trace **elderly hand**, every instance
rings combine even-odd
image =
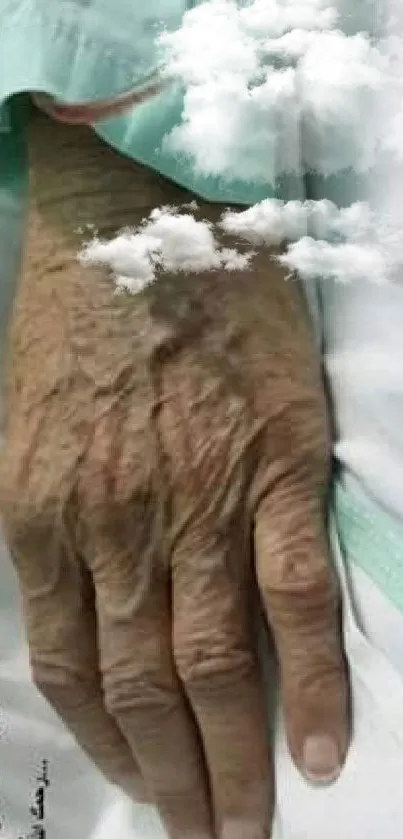
[[[301,771],[311,780],[330,780],[338,774],[347,746],[347,690],[340,641],[337,589],[328,559],[322,514],[328,466],[328,440],[319,370],[297,285],[284,282],[283,271],[267,252],[257,253],[250,270],[161,278],[138,296],[116,295],[106,271],[78,265],[76,228],[88,221],[104,235],[140,221],[153,206],[187,200],[184,192],[110,151],[89,130],[60,127],[39,114],[32,120],[30,228],[11,330],[6,405],[6,431],[1,472],[1,507],[6,536],[19,577],[34,681],[103,773],[133,796],[156,803],[169,835],[178,839],[267,839],[273,803],[265,704],[255,638],[257,586],[275,642],[290,750]],[[219,210],[203,205],[202,216],[217,217]]]

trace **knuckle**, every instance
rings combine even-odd
[[[63,710],[89,704],[100,690],[100,678],[95,633],[95,620],[93,614],[85,615],[84,622],[77,622],[76,608],[62,608],[57,604],[48,608],[47,600],[43,608],[29,607],[26,613],[26,626],[29,648],[31,674],[35,685],[54,707]]]
[[[31,661],[31,671],[32,681],[38,690],[56,710],[65,711],[81,706],[86,698],[92,697],[95,687],[94,683],[88,679],[88,674],[83,681],[83,673],[74,672],[63,662],[46,664],[42,661]]]
[[[176,703],[174,687],[165,683],[165,679],[159,680],[157,673],[153,676],[139,674],[133,677],[121,674],[114,674],[104,685],[104,696],[105,706],[109,713],[116,717],[121,716],[129,712],[135,712],[139,713],[145,710],[150,715],[162,708],[167,709]]]
[[[72,679],[64,669],[57,668],[56,671],[50,671],[39,664],[31,661],[31,674],[33,682],[39,691],[51,701],[53,697],[74,693],[74,687],[78,684],[76,679]],[[57,677],[55,678],[56,673]]]
[[[142,643],[136,643],[135,639],[127,637],[125,642],[118,645],[119,649],[112,643],[107,651],[105,647],[101,653],[101,666],[105,704],[110,713],[118,715],[131,710],[149,709],[151,714],[153,708],[157,708],[169,704],[175,692],[176,686],[170,659],[170,653],[164,647],[157,636],[155,634],[142,638]]]
[[[334,640],[338,638],[339,599],[336,578],[325,563],[316,568],[301,571],[293,562],[292,567],[288,567],[278,580],[265,579],[261,585],[262,594],[267,606],[269,619],[279,643],[284,632],[283,642],[287,648],[292,644],[295,650],[309,648],[311,652],[314,642],[323,650],[331,638],[334,647]]]
[[[269,601],[276,595],[293,596],[297,599],[303,600],[308,604],[316,605],[325,604],[336,597],[337,588],[335,578],[327,558],[319,553],[318,557],[312,556],[312,552],[308,550],[295,550],[288,552],[283,550],[277,560],[273,560],[268,568],[261,569],[261,589],[263,594]]]
[[[31,668],[37,679],[45,684],[64,687],[70,685],[75,686],[80,683],[84,686],[99,678],[98,672],[97,651],[95,645],[95,615],[84,613],[84,619],[78,622],[78,613],[82,604],[66,604],[65,608],[58,602],[49,606],[47,598],[44,603],[30,604],[25,616]]]
[[[225,688],[237,683],[256,669],[256,663],[253,653],[241,647],[237,648],[232,648],[227,645],[214,643],[213,631],[208,643],[203,644],[192,642],[183,642],[175,647],[175,659],[177,670],[180,680],[189,692],[200,691]]]

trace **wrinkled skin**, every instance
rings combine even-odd
[[[155,802],[173,839],[267,839],[272,806],[269,749],[262,682],[257,661],[255,625],[257,587],[275,641],[290,750],[302,769],[305,738],[330,734],[338,748],[332,759],[312,751],[305,773],[328,780],[343,761],[347,742],[347,694],[339,636],[337,591],[329,563],[323,524],[324,489],[328,475],[328,437],[319,370],[298,285],[289,282],[267,252],[258,253],[249,271],[162,277],[139,296],[117,295],[107,270],[80,266],[75,258],[82,239],[76,229],[90,222],[106,237],[125,225],[138,223],[155,205],[183,203],[193,197],[102,145],[88,129],[59,126],[37,113],[31,123],[31,197],[29,231],[9,339],[5,440],[0,477],[1,508],[6,536],[20,580],[33,679],[104,774],[134,797]],[[200,217],[216,219],[222,208],[201,204]]]

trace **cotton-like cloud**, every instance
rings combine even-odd
[[[140,292],[162,272],[193,272],[217,269],[248,268],[255,247],[285,245],[280,260],[287,269],[305,278],[329,277],[344,282],[366,278],[378,283],[400,277],[403,264],[403,212],[398,188],[403,172],[403,41],[386,26],[383,39],[371,37],[377,33],[344,33],[334,7],[326,0],[210,0],[186,12],[179,30],[161,35],[158,42],[164,59],[161,75],[184,88],[184,104],[181,122],[164,140],[170,150],[188,156],[198,174],[219,176],[223,181],[234,179],[275,184],[279,175],[292,172],[303,179],[307,172],[322,176],[326,195],[326,178],[350,170],[366,182],[365,200],[340,209],[330,201],[285,202],[269,199],[241,212],[224,211],[216,229],[206,221],[196,221],[189,208],[158,208],[135,230],[122,232],[108,243],[94,238],[79,255],[82,262],[108,265],[119,288]],[[224,249],[220,243],[223,231],[243,243],[242,248]]]

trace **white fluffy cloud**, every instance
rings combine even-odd
[[[180,31],[162,34],[160,42],[165,58],[165,75],[183,85],[185,92],[182,121],[165,140],[172,151],[188,153],[200,174],[234,178],[241,172],[245,179],[270,181],[283,172],[301,173],[301,167],[313,168],[327,175],[351,166],[358,171],[366,171],[373,165],[377,149],[384,140],[384,123],[379,117],[382,93],[390,83],[389,55],[373,45],[369,34],[346,35],[337,28],[337,12],[327,0],[255,0],[245,5],[229,0],[210,0],[187,12]]]
[[[208,221],[196,221],[188,209],[181,213],[178,208],[168,207],[154,210],[139,228],[123,232],[108,242],[95,237],[85,247],[79,257],[82,263],[105,265],[112,271],[117,287],[133,293],[139,292],[155,280],[158,271],[194,273],[216,269],[234,270],[247,268],[253,256],[253,246],[277,246],[282,243],[288,243],[286,250],[278,259],[291,273],[296,272],[304,279],[326,277],[342,282],[365,278],[378,283],[386,282],[394,276],[403,262],[403,241],[399,230],[381,223],[366,203],[357,203],[345,209],[339,209],[329,201],[284,202],[273,199],[268,199],[244,211],[227,211],[223,213],[215,231]],[[252,246],[241,251],[223,247],[218,243],[221,230]]]
[[[95,264],[108,266],[114,274],[117,287],[135,293],[140,291],[154,281],[158,269],[169,272],[200,272],[222,267],[228,271],[247,267],[250,257],[232,249],[220,247],[214,235],[213,226],[206,221],[197,221],[189,211],[180,214],[177,208],[166,207],[153,210],[149,218],[145,220],[139,228],[122,232],[111,240],[101,240],[96,237],[84,247],[79,257],[82,264]]]
[[[180,30],[160,36],[160,46],[165,57],[163,75],[184,87],[183,120],[165,140],[170,149],[188,156],[197,172],[226,179],[241,178],[259,183],[274,182],[279,175],[292,172],[303,177],[307,171],[329,176],[347,168],[378,182],[378,204],[368,192],[368,203],[358,203],[341,210],[329,201],[284,202],[269,199],[242,212],[224,212],[216,230],[205,221],[197,221],[186,208],[157,208],[138,229],[123,232],[107,243],[96,238],[81,251],[81,262],[109,265],[118,286],[135,293],[154,281],[157,271],[192,272],[222,267],[229,270],[248,266],[254,246],[287,244],[281,260],[285,267],[305,278],[330,277],[343,282],[367,277],[378,283],[396,278],[403,265],[403,211],[398,184],[403,176],[403,40],[387,30],[383,40],[373,41],[371,33],[343,34],[335,8],[326,0],[209,0],[186,13]],[[219,243],[222,230],[247,243],[240,251],[224,249]],[[395,167],[402,167],[395,178]]]

